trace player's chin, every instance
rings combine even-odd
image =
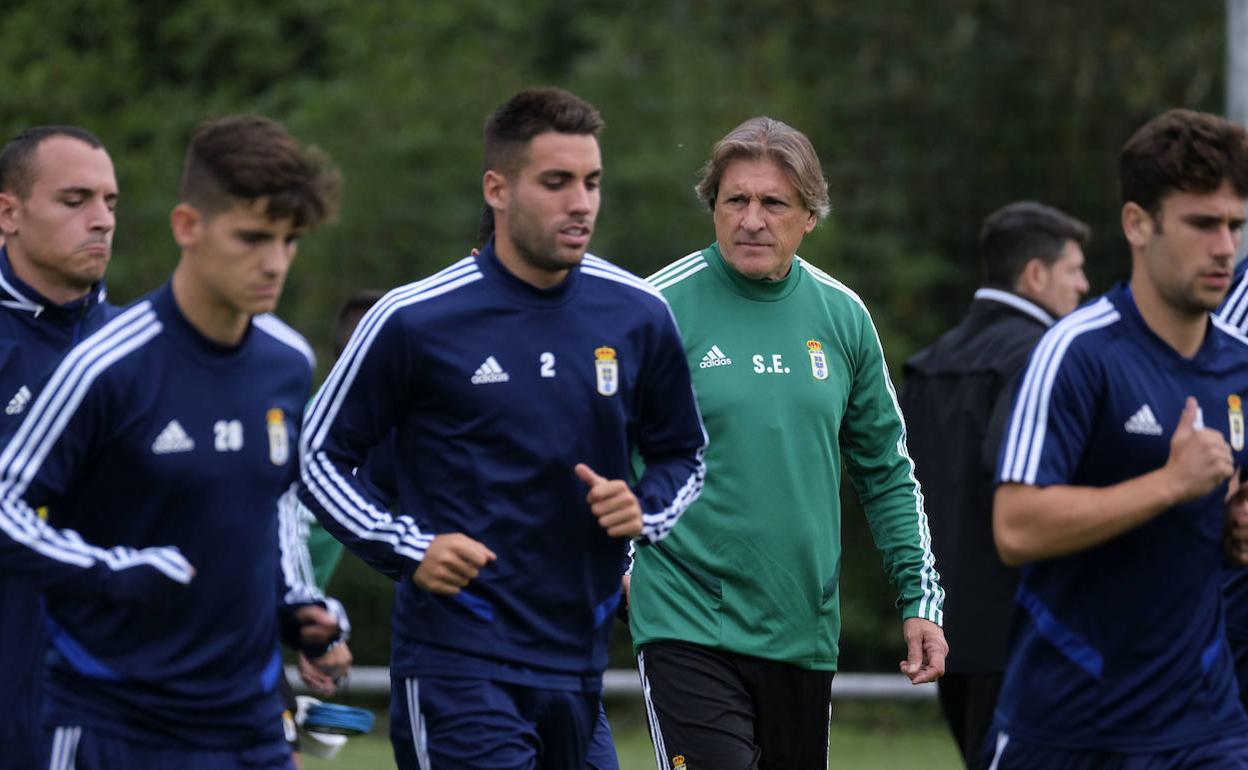
[[[558,269],[570,269],[578,265],[582,262],[587,251],[586,247],[559,246],[555,251],[553,258],[555,265]]]
[[[280,296],[280,291],[274,292],[266,292],[256,293],[249,296],[240,304],[240,309],[251,315],[256,315],[270,313],[276,309]]]

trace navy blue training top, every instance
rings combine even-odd
[[[589,254],[559,286],[542,291],[516,278],[499,263],[491,242],[477,257],[467,257],[430,278],[393,290],[366,314],[305,416],[301,498],[329,531],[370,564],[397,581],[392,672],[404,676],[451,672],[563,688],[599,688],[627,543],[602,531],[586,503],[587,488],[573,473],[581,461],[604,477],[630,480],[644,512],[644,540],[658,541],[701,491],[705,438],[678,332],[665,300],[641,279]],[[434,534],[465,532],[498,555],[460,594],[442,597],[417,589],[410,580]],[[351,472],[393,431],[397,514],[391,515],[383,501]],[[634,480],[629,459],[635,446],[646,461],[645,474]]]
[[[1238,700],[1232,658],[1226,642],[1220,589],[1226,484],[1200,498],[1169,509],[1148,522],[1105,543],[1071,555],[1036,562],[1025,568],[1017,599],[1009,660],[996,715],[1003,732],[1041,745],[1126,752],[1150,752],[1195,745],[1248,730],[1248,721]],[[1220,320],[1212,318],[1202,346],[1193,359],[1185,359],[1147,328],[1125,284],[1062,319],[1038,342],[1015,396],[1013,414],[1003,437],[997,480],[1032,485],[1110,486],[1161,468],[1169,456],[1171,438],[1189,395],[1198,398],[1204,427],[1220,431],[1231,442],[1237,466],[1245,463],[1243,399],[1248,398],[1248,341]]]
[[[1228,565],[1224,572],[1223,588],[1228,635],[1241,647],[1248,638],[1248,567],[1237,565]],[[1248,260],[1243,260],[1236,266],[1231,288],[1217,315],[1241,334],[1248,334]]]
[[[117,314],[119,309],[105,301],[106,292],[102,283],[95,286],[82,298],[66,304],[56,304],[43,296],[14,274],[6,248],[0,246],[0,442],[17,428],[23,415],[54,366],[71,347]],[[43,656],[46,637],[43,631],[43,613],[38,592],[24,580],[0,574],[0,659],[6,671],[0,675],[0,703],[13,710],[27,710],[26,724],[38,724]]]
[[[59,365],[0,457],[0,565],[44,589],[53,634],[47,712],[52,724],[76,724],[150,743],[236,749],[281,740],[280,706],[275,691],[280,669],[277,616],[280,581],[292,586],[289,538],[298,533],[294,521],[281,524],[282,558],[279,563],[278,496],[295,480],[299,418],[312,382],[311,350],[300,336],[273,316],[255,316],[241,344],[226,348],[204,338],[181,316],[168,285],[134,304],[78,346]],[[49,505],[49,523],[41,523],[31,508]]]

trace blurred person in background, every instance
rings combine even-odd
[[[99,138],[77,126],[42,126],[23,130],[0,151],[0,334],[0,401],[6,405],[0,417],[0,446],[17,427],[48,374],[71,347],[117,314],[118,309],[107,302],[103,278],[110,259],[119,191],[112,162]],[[0,575],[0,701],[7,705],[7,718],[0,721],[0,768],[26,770],[46,764],[47,744],[41,725],[43,659],[47,641],[40,595],[33,584],[18,576]]]
[[[202,123],[188,147],[178,204],[171,213],[171,229],[182,254],[169,283],[126,309],[73,349],[56,368],[0,455],[0,566],[44,589],[50,638],[44,723],[51,734],[50,767],[84,770],[179,767],[258,770],[290,767],[277,688],[281,667],[279,636],[318,659],[342,632],[340,621],[323,596],[298,580],[297,523],[278,499],[296,477],[298,421],[312,381],[311,349],[300,336],[272,315],[300,236],[335,214],[339,177],[320,153],[302,147],[282,126],[261,117],[241,116]],[[46,523],[34,511],[44,504],[49,511]]]

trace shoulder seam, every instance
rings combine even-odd
[[[145,345],[162,331],[163,327],[150,303],[144,300],[106,324],[69,352],[56,368],[18,428],[0,454],[0,477],[12,480],[19,496],[31,479],[85,396],[91,384],[105,371],[126,356]]]
[[[813,265],[799,256],[794,256],[797,262],[804,269],[817,281],[846,295],[865,311],[867,310],[865,304],[858,294],[843,283],[821,269]]]
[[[607,261],[593,255],[587,254],[581,265],[581,271],[583,275],[611,281],[628,286],[654,297],[666,304],[666,299],[656,288],[637,276]]]
[[[1037,475],[1047,428],[1050,395],[1059,369],[1071,345],[1080,337],[1119,322],[1122,315],[1106,297],[1096,302],[1072,312],[1048,330],[1037,344],[1026,367],[1005,435],[1004,462],[997,481],[1034,484]]]
[[[252,317],[253,321],[258,328],[273,338],[302,354],[307,360],[311,368],[316,369],[316,355],[304,336],[273,313],[266,313]]]

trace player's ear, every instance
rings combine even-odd
[[[1154,233],[1155,223],[1152,216],[1140,206],[1133,202],[1126,202],[1122,208],[1121,217],[1122,228],[1126,238],[1131,245],[1138,248],[1144,247],[1151,239]]]
[[[486,203],[497,211],[506,210],[508,195],[508,180],[503,174],[491,168],[484,173],[482,182],[483,196]]]
[[[1029,260],[1025,265],[1019,276],[1019,291],[1026,296],[1033,297],[1044,291],[1048,283],[1049,273],[1047,266],[1042,259],[1037,257]]]
[[[171,227],[175,241],[180,247],[185,249],[194,245],[198,239],[203,225],[203,216],[196,208],[184,202],[178,204],[172,211],[170,217]]]
[[[15,234],[18,230],[18,215],[20,208],[20,201],[17,195],[13,193],[0,192],[0,232],[7,234]]]

